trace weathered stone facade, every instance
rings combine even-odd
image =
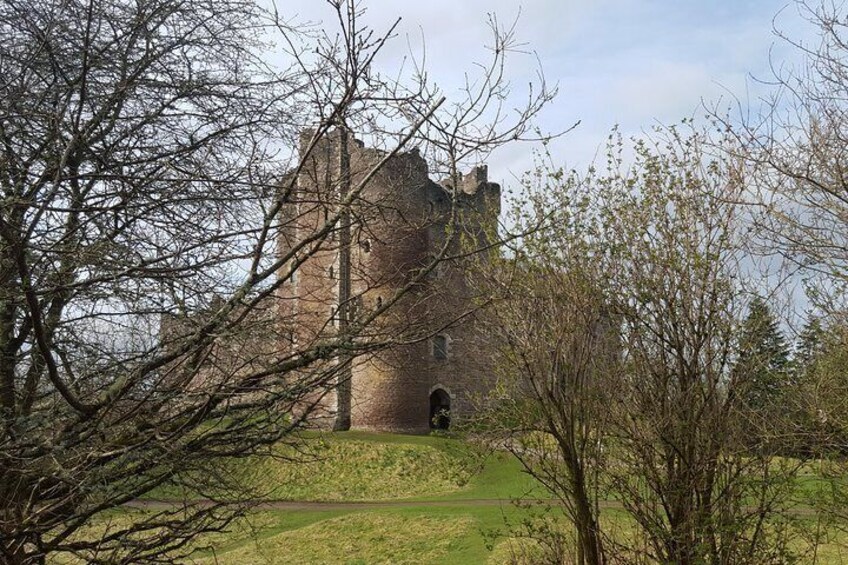
[[[420,433],[465,419],[474,410],[474,398],[485,394],[493,381],[486,341],[475,325],[476,308],[473,285],[469,284],[459,258],[433,262],[435,256],[462,256],[467,249],[483,247],[496,230],[500,204],[500,186],[488,182],[486,167],[478,167],[462,177],[455,187],[430,180],[426,163],[417,150],[391,155],[372,149],[337,129],[307,149],[313,133],[303,134],[301,153],[309,155],[284,208],[279,247],[281,255],[310,234],[332,225],[329,243],[300,263],[292,280],[279,287],[280,316],[292,330],[289,344],[307,343],[376,312],[384,311],[365,333],[376,341],[397,338],[397,345],[355,358],[338,377],[337,386],[319,398],[316,424],[358,429]],[[352,195],[350,208],[338,204]],[[351,210],[334,221],[339,210]]]

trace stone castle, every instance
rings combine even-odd
[[[301,139],[302,168],[290,176],[278,243],[281,254],[308,235],[328,231],[319,252],[308,254],[293,270],[290,264],[283,270],[294,273],[277,291],[278,317],[291,329],[286,339],[293,344],[307,343],[331,332],[342,332],[371,315],[375,320],[363,326],[368,337],[377,341],[391,340],[393,346],[351,359],[338,359],[337,384],[315,399],[317,418],[327,427],[418,433],[449,426],[468,417],[492,385],[492,368],[485,337],[477,327],[474,291],[461,265],[465,250],[484,247],[496,231],[500,205],[500,185],[488,182],[485,165],[453,181],[435,182],[429,178],[427,164],[417,150],[394,154],[368,147],[338,128],[319,139],[307,131]],[[434,261],[434,257],[455,257],[444,261]]]

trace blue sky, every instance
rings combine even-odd
[[[518,15],[517,36],[539,56],[548,82],[559,84],[560,96],[545,111],[540,124],[550,131],[564,129],[580,119],[582,125],[553,145],[556,161],[571,168],[585,169],[616,123],[626,135],[636,134],[658,122],[673,123],[685,117],[704,116],[700,104],[729,106],[735,97],[750,106],[769,91],[750,77],[770,78],[769,61],[797,63],[797,55],[773,35],[774,25],[796,38],[810,35],[796,5],[786,0],[526,0],[520,3],[508,0],[430,0],[426,1],[366,0],[364,22],[377,29],[385,29],[397,16],[402,18],[398,35],[377,64],[389,70],[411,51],[419,56],[424,38],[429,74],[450,94],[474,61],[484,59],[487,39],[486,14],[495,12],[502,22],[512,22]],[[491,177],[508,185],[532,164],[530,146],[514,145],[503,150],[490,160]],[[327,17],[321,0],[278,0],[281,11],[315,21]],[[509,69],[518,93],[536,70],[534,57],[517,55]]]

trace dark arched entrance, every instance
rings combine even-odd
[[[450,395],[444,390],[437,387],[430,395],[430,429],[447,430],[450,425]]]

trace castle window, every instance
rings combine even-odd
[[[434,336],[432,343],[433,347],[433,357],[437,360],[448,360],[448,340],[446,336],[442,335]]]
[[[376,299],[376,309],[381,309],[383,304],[382,297],[378,296]]]
[[[365,239],[367,240],[362,240],[360,245],[364,253],[370,253],[371,249],[371,244],[370,240]]]
[[[332,279],[330,280],[335,279],[335,274],[334,267],[335,266],[331,265],[328,270],[329,278]]]

